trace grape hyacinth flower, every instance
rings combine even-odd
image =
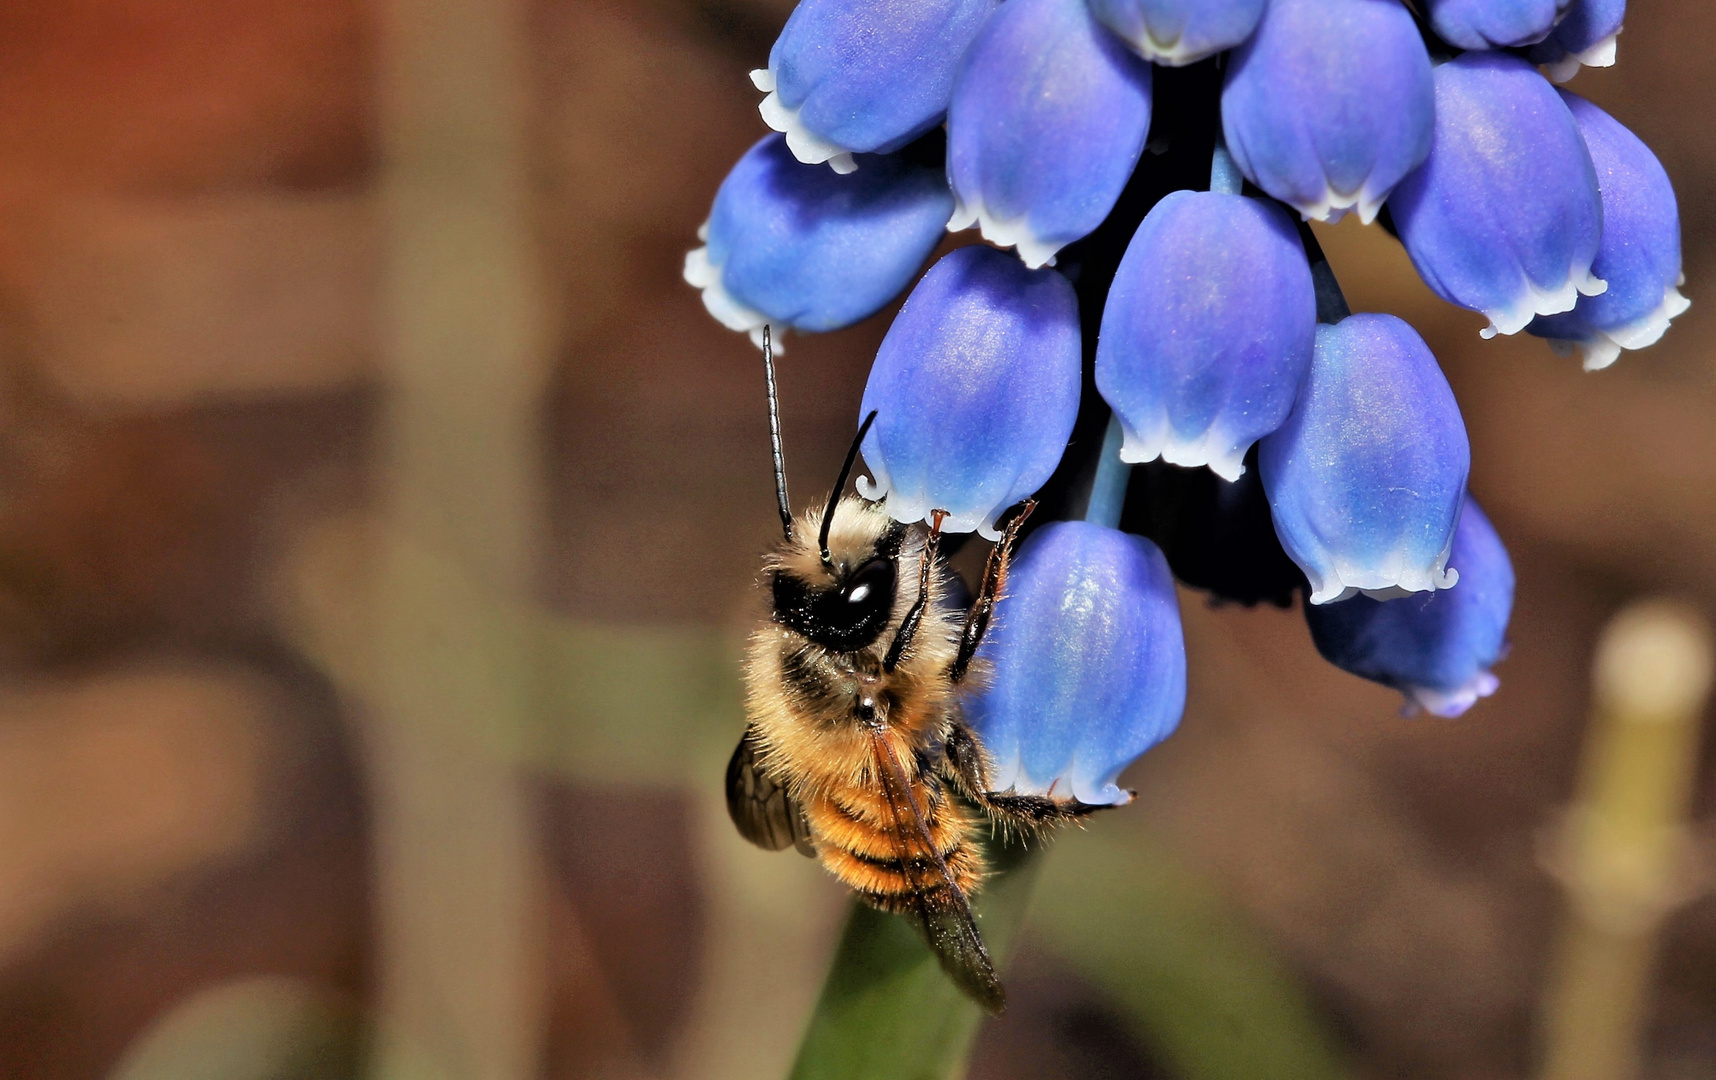
[[[1051,262],[1059,248],[1090,233],[1108,216],[1143,151],[1151,112],[1151,69],[1098,24],[1082,0],[1009,0],[990,19],[968,49],[957,74],[948,113],[948,177],[957,200],[949,231],[978,226],[985,239],[1001,247],[1015,247],[1028,267],[1036,268]]]
[[[785,134],[788,146],[800,161],[810,164],[828,163],[838,173],[856,169],[855,153],[892,153],[940,123],[949,101],[954,71],[969,43],[1001,0],[804,0],[796,8],[770,52],[768,67],[751,72],[753,84],[768,95],[758,108],[770,127]]]
[[[1266,0],[1087,0],[1095,17],[1147,60],[1163,66],[1185,66],[1240,44],[1252,34],[1263,12]]]
[[[1550,78],[1559,84],[1570,80],[1582,66],[1610,67],[1616,62],[1617,40],[1625,17],[1626,0],[1572,0],[1565,15],[1546,39],[1531,49],[1528,55],[1532,62],[1544,65]]]
[[[1421,338],[1391,315],[1349,315],[1312,235],[1290,219],[1374,218],[1383,206],[1420,275],[1442,298],[1489,316],[1488,334],[1531,331],[1583,349],[1590,367],[1654,340],[1681,309],[1677,208],[1665,174],[1641,142],[1587,101],[1558,94],[1528,62],[1600,61],[1625,15],[1619,0],[1430,0],[1418,7],[1436,33],[1470,51],[1435,65],[1408,5],[1385,0],[801,0],[758,75],[771,124],[788,132],[753,147],[723,186],[701,247],[686,266],[712,312],[737,329],[833,329],[866,317],[904,289],[947,227],[977,224],[993,247],[961,248],[934,265],[914,290],[880,347],[858,415],[878,414],[861,448],[873,477],[859,487],[897,519],[992,535],[998,517],[1036,490],[1064,517],[1098,450],[1092,436],[1108,414],[1114,461],[1150,462],[1140,483],[1111,485],[1112,520],[1169,540],[1195,584],[1249,603],[1303,589],[1316,609],[1361,592],[1378,604],[1423,603],[1456,583],[1460,560],[1449,561],[1470,461],[1457,403]],[[1228,575],[1207,564],[1216,551],[1270,564],[1268,572]],[[1184,484],[1171,477],[1194,467],[1212,479]],[[803,162],[863,167],[848,177]]]
[[[1450,589],[1389,601],[1359,597],[1304,609],[1314,643],[1325,659],[1349,672],[1402,691],[1409,711],[1420,709],[1443,717],[1457,717],[1500,685],[1491,668],[1506,652],[1506,634],[1514,592],[1514,572],[1506,550],[1490,522],[1473,500],[1466,499],[1449,556],[1449,566],[1459,571],[1459,583]]]
[[[1548,36],[1567,7],[1568,0],[1429,0],[1428,8],[1431,25],[1443,40],[1462,49],[1479,50],[1525,46],[1541,42]]]
[[[1180,191],[1161,199],[1140,224],[1116,273],[1106,304],[1095,359],[1096,385],[1124,426],[1123,461],[1144,462],[1160,457],[1179,466],[1207,466],[1228,481],[1239,478],[1248,448],[1285,421],[1311,360],[1316,330],[1315,293],[1303,250],[1288,216],[1277,208],[1236,194]]]
[[[799,0],[756,82],[771,135],[727,179],[687,273],[716,317],[736,329],[832,329],[865,317],[905,289],[947,231],[978,225],[982,239],[933,263],[882,338],[858,411],[867,477],[856,487],[898,521],[995,538],[998,518],[1026,530],[979,655],[985,679],[959,703],[995,763],[995,787],[1107,806],[1128,801],[1121,772],[1180,723],[1188,681],[1175,582],[1242,604],[1302,602],[1317,650],[1344,670],[1399,689],[1416,708],[1456,716],[1496,689],[1514,586],[1509,556],[1467,490],[1471,451],[1455,396],[1422,338],[1392,314],[1353,314],[1308,222],[1381,218],[1434,293],[1488,318],[1487,337],[1524,329],[1582,349],[1591,368],[1654,340],[1683,306],[1675,197],[1659,162],[1615,120],[1546,80],[1611,60],[1625,0]],[[855,915],[800,1064],[842,1068],[857,1025],[882,1023],[844,989],[924,970],[896,919]],[[893,1038],[913,1075],[943,1069],[946,1040]],[[1009,927],[1005,894],[990,894],[982,934]]]
[[[1472,51],[1435,69],[1435,146],[1423,166],[1399,185],[1388,205],[1401,240],[1423,280],[1441,298],[1489,317],[1484,336],[1517,333],[1536,316],[1571,311],[1580,296],[1599,295],[1607,285],[1591,271],[1601,239],[1603,212],[1596,173],[1572,113],[1553,88],[1528,63],[1508,55]]]
[[[790,154],[781,135],[772,135],[758,142],[740,159],[721,186],[702,236],[706,245],[687,254],[684,279],[702,290],[705,307],[726,327],[749,332],[759,342],[764,323],[810,331],[834,330],[870,316],[904,290],[937,245],[953,200],[937,169],[895,156],[866,158],[869,168],[844,176],[822,167],[802,164]]]
[[[1328,604],[1361,592],[1380,599],[1451,587],[1458,575],[1446,565],[1470,465],[1468,438],[1450,387],[1422,339],[1404,321],[1386,314],[1359,314],[1317,329],[1314,359],[1303,390],[1286,424],[1260,442],[1260,473],[1282,546],[1309,578],[1311,604]]]
[[[904,522],[927,521],[942,510],[944,532],[977,532],[995,540],[997,517],[1039,489],[1058,465],[1075,420],[1079,400],[1081,339],[1076,298],[1068,281],[1054,270],[1027,270],[1017,259],[990,248],[966,246],[940,259],[912,291],[881,345],[860,405],[860,416],[878,415],[861,448],[874,482],[858,482],[864,497],[883,501],[890,516]]]
[[[1430,60],[1421,37],[1405,7],[1396,0],[1271,0],[1253,37],[1230,56],[1221,101],[1223,133],[1228,147],[1245,178],[1310,219],[1335,221],[1354,209],[1366,224],[1372,221],[1394,187],[1423,161],[1430,149],[1434,109]]]
[[[1580,297],[1572,312],[1536,318],[1528,328],[1531,333],[1580,348],[1587,371],[1609,366],[1624,349],[1641,349],[1657,342],[1673,320],[1691,305],[1677,289],[1682,280],[1679,219],[1676,198],[1666,173],[1650,149],[1635,135],[1594,104],[1572,93],[1560,92],[1574,116],[1597,173],[1603,212],[1602,240],[1592,269],[1609,285],[1601,295]]]
[[[1118,805],[1132,797],[1116,784],[1120,773],[1129,763],[1175,730],[1185,706],[1186,658],[1172,576],[1160,551],[1148,540],[1084,520],[1051,523],[1031,536],[1021,548],[1010,577],[1005,617],[997,622],[979,653],[995,672],[989,688],[970,703],[969,720],[995,759],[995,787],[1024,794],[1053,795],[1095,805]]]

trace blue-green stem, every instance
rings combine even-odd
[[[1084,521],[1112,528],[1119,527],[1131,471],[1131,466],[1120,459],[1124,436],[1119,418],[1111,413],[1084,514]]]
[[[1211,192],[1234,194],[1242,193],[1243,186],[1243,177],[1220,136],[1218,134],[1212,158],[1210,188]]]

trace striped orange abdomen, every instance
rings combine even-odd
[[[853,781],[831,786],[807,799],[803,807],[813,835],[818,859],[827,870],[870,903],[885,910],[897,910],[911,894],[941,881],[932,857],[940,856],[954,881],[968,895],[975,894],[982,882],[985,867],[973,823],[963,808],[952,801],[938,782],[914,779],[910,784],[934,852],[908,826],[903,847],[913,863],[910,874],[901,864],[899,832],[883,789],[872,773],[870,785]]]

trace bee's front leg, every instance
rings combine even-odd
[[[965,797],[975,803],[989,816],[1003,825],[1029,835],[1080,819],[1108,807],[1083,803],[1077,800],[991,790],[990,765],[987,753],[974,733],[962,722],[954,721],[943,746],[943,762],[947,777]]]
[[[901,622],[883,662],[883,670],[887,672],[895,671],[918,633],[928,596],[931,574],[934,568],[941,536],[941,528],[946,512],[937,509],[933,514],[933,524],[925,541],[920,558],[918,589],[916,598]]]
[[[979,592],[968,611],[962,628],[958,652],[949,672],[949,678],[956,685],[962,682],[968,673],[971,662],[989,627],[995,606],[1004,592],[1007,573],[1019,529],[1035,508],[1035,500],[1027,500],[1009,522],[999,540],[989,554]]]

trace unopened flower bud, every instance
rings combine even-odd
[[[1082,0],[1009,0],[994,14],[969,48],[958,72],[948,116],[948,175],[958,205],[947,228],[955,231],[977,225],[986,239],[1002,247],[1017,247],[1020,257],[1033,268],[1047,264],[1061,247],[1090,233],[1107,217],[1142,154],[1151,115],[1151,69],[1097,23]]]
[[[1228,481],[1239,477],[1248,448],[1285,421],[1311,360],[1316,328],[1315,293],[1304,253],[1292,222],[1277,207],[1235,194],[1182,191],[1169,194],[1150,211],[1131,240],[1108,295],[1095,360],[1096,385],[1120,420],[1126,437],[1120,456],[1129,463],[1162,459],[1182,467],[1206,465]]]
[[[1454,588],[1383,601],[1358,596],[1336,603],[1306,607],[1305,613],[1316,647],[1327,660],[1349,672],[1402,691],[1410,709],[1422,709],[1438,716],[1457,717],[1500,685],[1491,669],[1504,655],[1515,584],[1514,573],[1504,545],[1474,500],[1466,499],[1449,556],[1449,566],[1460,573]]]
[[[1616,63],[1617,37],[1622,30],[1627,0],[1572,0],[1565,16],[1546,39],[1531,49],[1529,55],[1532,62],[1545,65],[1550,78],[1558,83],[1567,82],[1583,67],[1608,67]]]
[[[940,240],[952,199],[939,170],[894,157],[865,157],[866,168],[848,176],[795,160],[778,134],[759,141],[737,163],[719,189],[709,221],[701,233],[706,245],[688,253],[683,276],[702,291],[706,307],[722,324],[760,339],[762,325],[824,332],[846,326],[870,316],[899,294],[911,281]]]
[[[1312,367],[1292,413],[1280,429],[1260,441],[1260,472],[1282,547],[1307,575],[1313,604],[1326,604],[1361,592],[1381,598],[1452,587],[1457,577],[1446,565],[1471,462],[1466,430],[1450,387],[1422,339],[1408,324],[1391,315],[1358,313],[1334,325],[1319,325]]]
[[[875,482],[859,481],[859,491],[870,499],[886,499],[885,509],[898,521],[932,521],[936,511],[945,511],[944,532],[977,531],[994,540],[996,518],[1038,490],[1058,465],[1076,418],[1080,390],[1081,338],[1076,298],[1068,281],[1054,270],[1028,270],[1016,259],[992,248],[973,246],[955,250],[936,263],[913,290],[882,343],[862,399],[860,415],[878,414],[862,448]]]
[[[794,155],[807,164],[829,163],[837,172],[855,169],[854,153],[891,153],[941,122],[948,105],[955,68],[966,48],[1000,0],[800,0],[770,52],[768,68],[751,72],[753,84],[768,95],[758,108],[769,126],[785,134]]]
[[[1572,312],[1536,318],[1528,328],[1531,333],[1577,346],[1582,351],[1587,371],[1607,367],[1626,349],[1636,350],[1654,344],[1690,303],[1677,289],[1682,279],[1679,217],[1674,189],[1658,159],[1638,137],[1594,104],[1564,90],[1560,93],[1572,112],[1596,169],[1603,210],[1602,240],[1592,270],[1609,285],[1601,295],[1580,297]]]
[[[1483,336],[1518,333],[1535,317],[1572,310],[1579,296],[1601,294],[1606,284],[1591,269],[1599,247],[1603,218],[1596,174],[1571,112],[1549,84],[1527,62],[1500,53],[1469,52],[1435,69],[1436,107],[1434,148],[1425,164],[1398,186],[1388,205],[1399,236],[1424,282],[1443,299],[1486,315],[1491,321]]]
[[[1186,694],[1186,656],[1173,581],[1161,552],[1149,540],[1085,521],[1046,525],[1027,539],[1014,565],[996,621],[979,654],[992,667],[990,686],[968,706],[971,722],[995,760],[994,786],[999,790],[1071,798],[1092,805],[1120,805],[1132,797],[1115,783],[1129,763],[1173,732],[1183,713]]]
[[[1479,50],[1525,46],[1542,41],[1550,32],[1567,5],[1567,0],[1429,0],[1429,18],[1436,33],[1447,42],[1462,49]]]
[[[1185,66],[1240,44],[1252,34],[1264,10],[1266,0],[1087,0],[1094,15],[1145,59],[1164,66]]]
[[[1373,219],[1395,185],[1423,161],[1430,148],[1434,109],[1429,56],[1410,15],[1398,0],[1271,0],[1253,37],[1230,56],[1222,97],[1222,122],[1227,145],[1244,176],[1309,219],[1333,221],[1354,209],[1367,224]]]

